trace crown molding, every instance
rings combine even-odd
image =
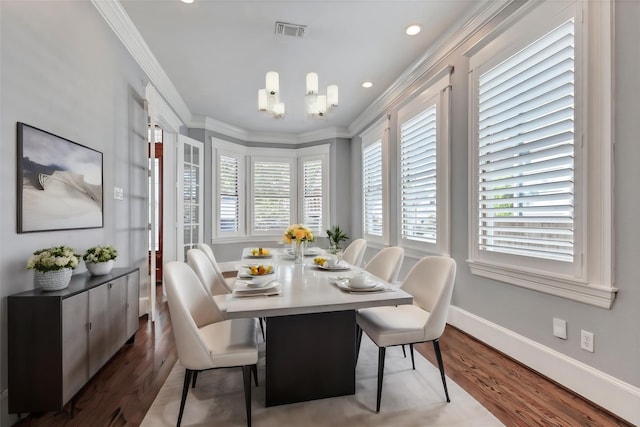
[[[145,73],[157,90],[161,94],[183,123],[188,123],[191,118],[191,112],[175,87],[155,57],[130,18],[118,0],[90,0],[93,4]]]
[[[200,128],[240,140],[244,142],[257,142],[268,143],[293,144],[293,145],[330,139],[341,138],[350,138],[351,136],[347,129],[337,128],[333,127],[314,131],[296,134],[284,133],[252,132],[209,117],[199,116],[193,116],[191,121],[187,124],[191,128]]]
[[[389,106],[393,105],[408,90],[422,78],[433,70],[435,66],[476,34],[479,30],[513,3],[524,3],[530,0],[511,0],[504,2],[499,2],[488,0],[472,17],[459,27],[454,27],[448,32],[442,35],[439,42],[429,49],[400,75],[389,88],[382,93],[373,103],[350,124],[348,130],[352,136],[358,134],[369,124],[385,113]]]

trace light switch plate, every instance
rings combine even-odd
[[[567,339],[567,336],[566,321],[558,318],[553,318],[553,335],[562,339]]]
[[[118,187],[114,187],[114,199],[117,200],[123,200],[123,188]]]

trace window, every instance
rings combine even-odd
[[[302,166],[303,170],[303,177],[302,181],[303,187],[303,209],[303,223],[311,229],[315,234],[319,233],[322,228],[322,211],[323,197],[322,160],[312,160],[310,161],[304,161]]]
[[[399,151],[398,158],[399,190],[398,203],[399,213],[398,230],[399,244],[407,249],[438,254],[449,254],[449,218],[448,207],[449,193],[448,166],[449,139],[448,118],[451,68],[447,67],[433,77],[427,84],[428,88],[398,110],[398,131]]]
[[[574,20],[570,19],[500,64],[488,70],[479,77],[478,126],[478,186],[479,208],[478,240],[479,250],[574,263],[574,178],[575,135],[574,130],[575,57],[574,50]]]
[[[253,216],[252,221],[254,234],[276,234],[285,230],[291,224],[292,214],[293,191],[292,186],[292,161],[254,159],[252,161],[252,181],[253,192],[252,196]]]
[[[587,72],[588,64],[597,64],[596,58],[601,57],[605,68],[610,62],[610,53],[595,47],[588,49],[587,30],[589,16],[603,23],[595,9],[606,10],[605,4],[551,2],[526,8],[516,22],[471,55],[471,132],[472,152],[470,156],[473,173],[470,257],[472,273],[600,306],[609,306],[615,293],[612,283],[610,260],[611,219],[598,205],[610,190],[603,187],[611,183],[611,140],[602,132],[601,117],[607,108],[590,101],[607,92],[605,79],[595,71]],[[590,229],[593,224],[609,236],[603,240],[602,233]],[[601,37],[607,38],[605,28],[599,28]],[[589,157],[599,160],[586,166]],[[583,12],[587,19],[582,23]]]
[[[435,243],[437,239],[437,225],[436,196],[437,192],[436,165],[436,125],[437,117],[435,105],[431,105],[428,109],[400,126],[401,172],[401,236],[405,239]]]
[[[240,179],[240,162],[238,158],[224,155],[220,155],[218,164],[220,189],[218,202],[219,212],[219,218],[218,229],[220,233],[237,233],[240,229],[240,191],[239,187]]]
[[[214,221],[213,239],[245,239],[254,236],[268,236],[279,238],[287,227],[293,223],[303,223],[319,234],[329,226],[329,148],[327,144],[297,149],[247,147],[212,137],[213,147],[214,181],[212,198],[215,202],[213,215]]]
[[[386,243],[389,238],[387,230],[387,216],[384,211],[384,206],[388,206],[387,189],[386,146],[386,142],[389,119],[385,118],[361,135],[362,141],[362,183],[363,237],[374,242]]]

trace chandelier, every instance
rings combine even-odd
[[[308,117],[323,117],[327,112],[330,109],[338,106],[338,85],[329,85],[327,88],[327,95],[318,95],[318,77],[317,73],[308,73],[306,76],[306,84],[305,109]]]
[[[280,102],[279,95],[279,74],[273,70],[266,73],[265,84],[265,89],[260,89],[258,95],[258,107],[259,111],[265,112],[271,115],[275,118],[280,118],[284,117],[285,111],[285,107],[284,103]]]
[[[306,77],[305,112],[309,118],[317,118],[324,117],[329,110],[338,106],[338,85],[328,85],[326,95],[319,95],[318,90],[318,77],[317,73],[308,73]],[[258,110],[266,113],[275,118],[283,118],[285,114],[285,104],[280,101],[279,78],[279,74],[273,70],[266,73],[265,84],[265,89],[260,89],[258,93]]]

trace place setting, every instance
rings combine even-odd
[[[269,264],[246,265],[244,270],[239,272],[234,286],[233,295],[241,297],[252,296],[268,296],[280,294],[282,285],[275,278],[275,268]]]
[[[340,289],[346,292],[352,293],[371,292],[395,292],[396,289],[381,281],[375,279],[364,273],[359,273],[352,275],[343,275],[332,277],[329,280]]]
[[[253,248],[249,250],[247,256],[246,254],[246,258],[258,259],[263,258],[272,258],[272,254],[270,249],[260,247],[258,248]]]
[[[350,270],[351,266],[350,264],[333,256],[324,257],[320,256],[314,258],[313,262],[316,267],[322,270],[331,271],[343,271]]]

